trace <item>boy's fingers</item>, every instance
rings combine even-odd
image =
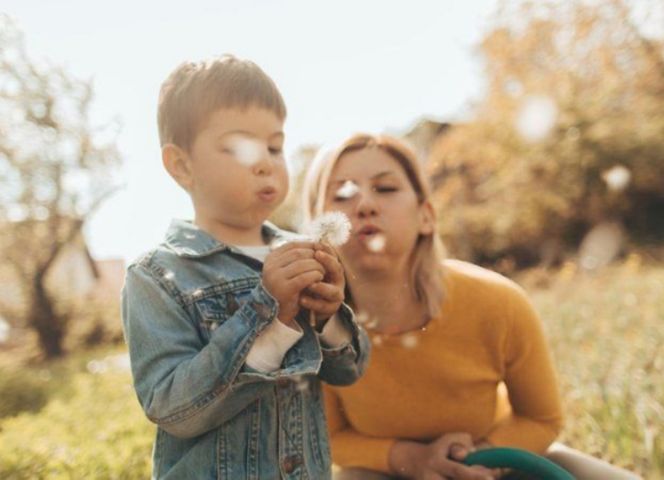
[[[298,292],[309,286],[314,283],[322,280],[323,276],[322,272],[316,271],[306,271],[288,280],[289,286],[294,290]]]
[[[292,242],[287,242],[271,251],[270,253],[274,255],[279,255],[283,253],[293,249],[297,249],[301,248],[315,250],[320,243],[311,241],[294,241]]]
[[[344,298],[344,294],[342,290],[338,287],[334,285],[327,283],[322,282],[318,282],[310,286],[307,290],[312,293],[319,297],[327,302],[341,302]]]
[[[336,311],[336,308],[327,301],[322,299],[316,299],[309,296],[302,296],[299,302],[301,306],[317,313],[334,313],[333,310]]]
[[[305,272],[312,271],[319,272],[323,277],[325,274],[325,270],[321,264],[317,261],[313,259],[307,260],[299,260],[288,265],[282,268],[285,280],[289,280]]]
[[[279,267],[283,267],[288,265],[298,260],[307,259],[314,259],[314,250],[311,248],[296,248],[281,253],[275,258],[275,262]]]
[[[340,281],[343,277],[343,269],[339,261],[335,255],[333,255],[321,250],[315,252],[314,258],[320,262],[325,268],[325,270],[331,282],[335,282]]]

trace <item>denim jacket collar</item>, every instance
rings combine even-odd
[[[211,235],[198,227],[188,220],[174,219],[168,228],[165,240],[165,244],[178,256],[190,258],[200,258],[222,250],[234,250],[234,247],[219,241]],[[268,244],[275,238],[284,236],[282,231],[270,222],[265,222],[262,226],[262,233],[263,237]]]

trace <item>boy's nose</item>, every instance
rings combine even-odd
[[[261,176],[268,175],[272,174],[273,168],[273,161],[271,156],[267,148],[261,150],[261,154],[259,158],[255,163],[252,168],[254,174]]]

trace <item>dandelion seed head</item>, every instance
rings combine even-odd
[[[344,213],[337,211],[332,211],[324,214],[318,217],[310,224],[306,230],[309,235],[319,241],[325,242],[333,246],[339,246],[344,244],[348,239],[350,235],[351,225],[349,219]]]

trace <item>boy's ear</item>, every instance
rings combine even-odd
[[[430,235],[434,233],[435,229],[436,216],[433,206],[429,200],[425,200],[419,207],[420,227],[419,233],[423,235]]]
[[[173,179],[183,188],[190,193],[193,181],[189,155],[180,147],[174,144],[169,143],[164,145],[162,148],[162,162],[164,167]]]

